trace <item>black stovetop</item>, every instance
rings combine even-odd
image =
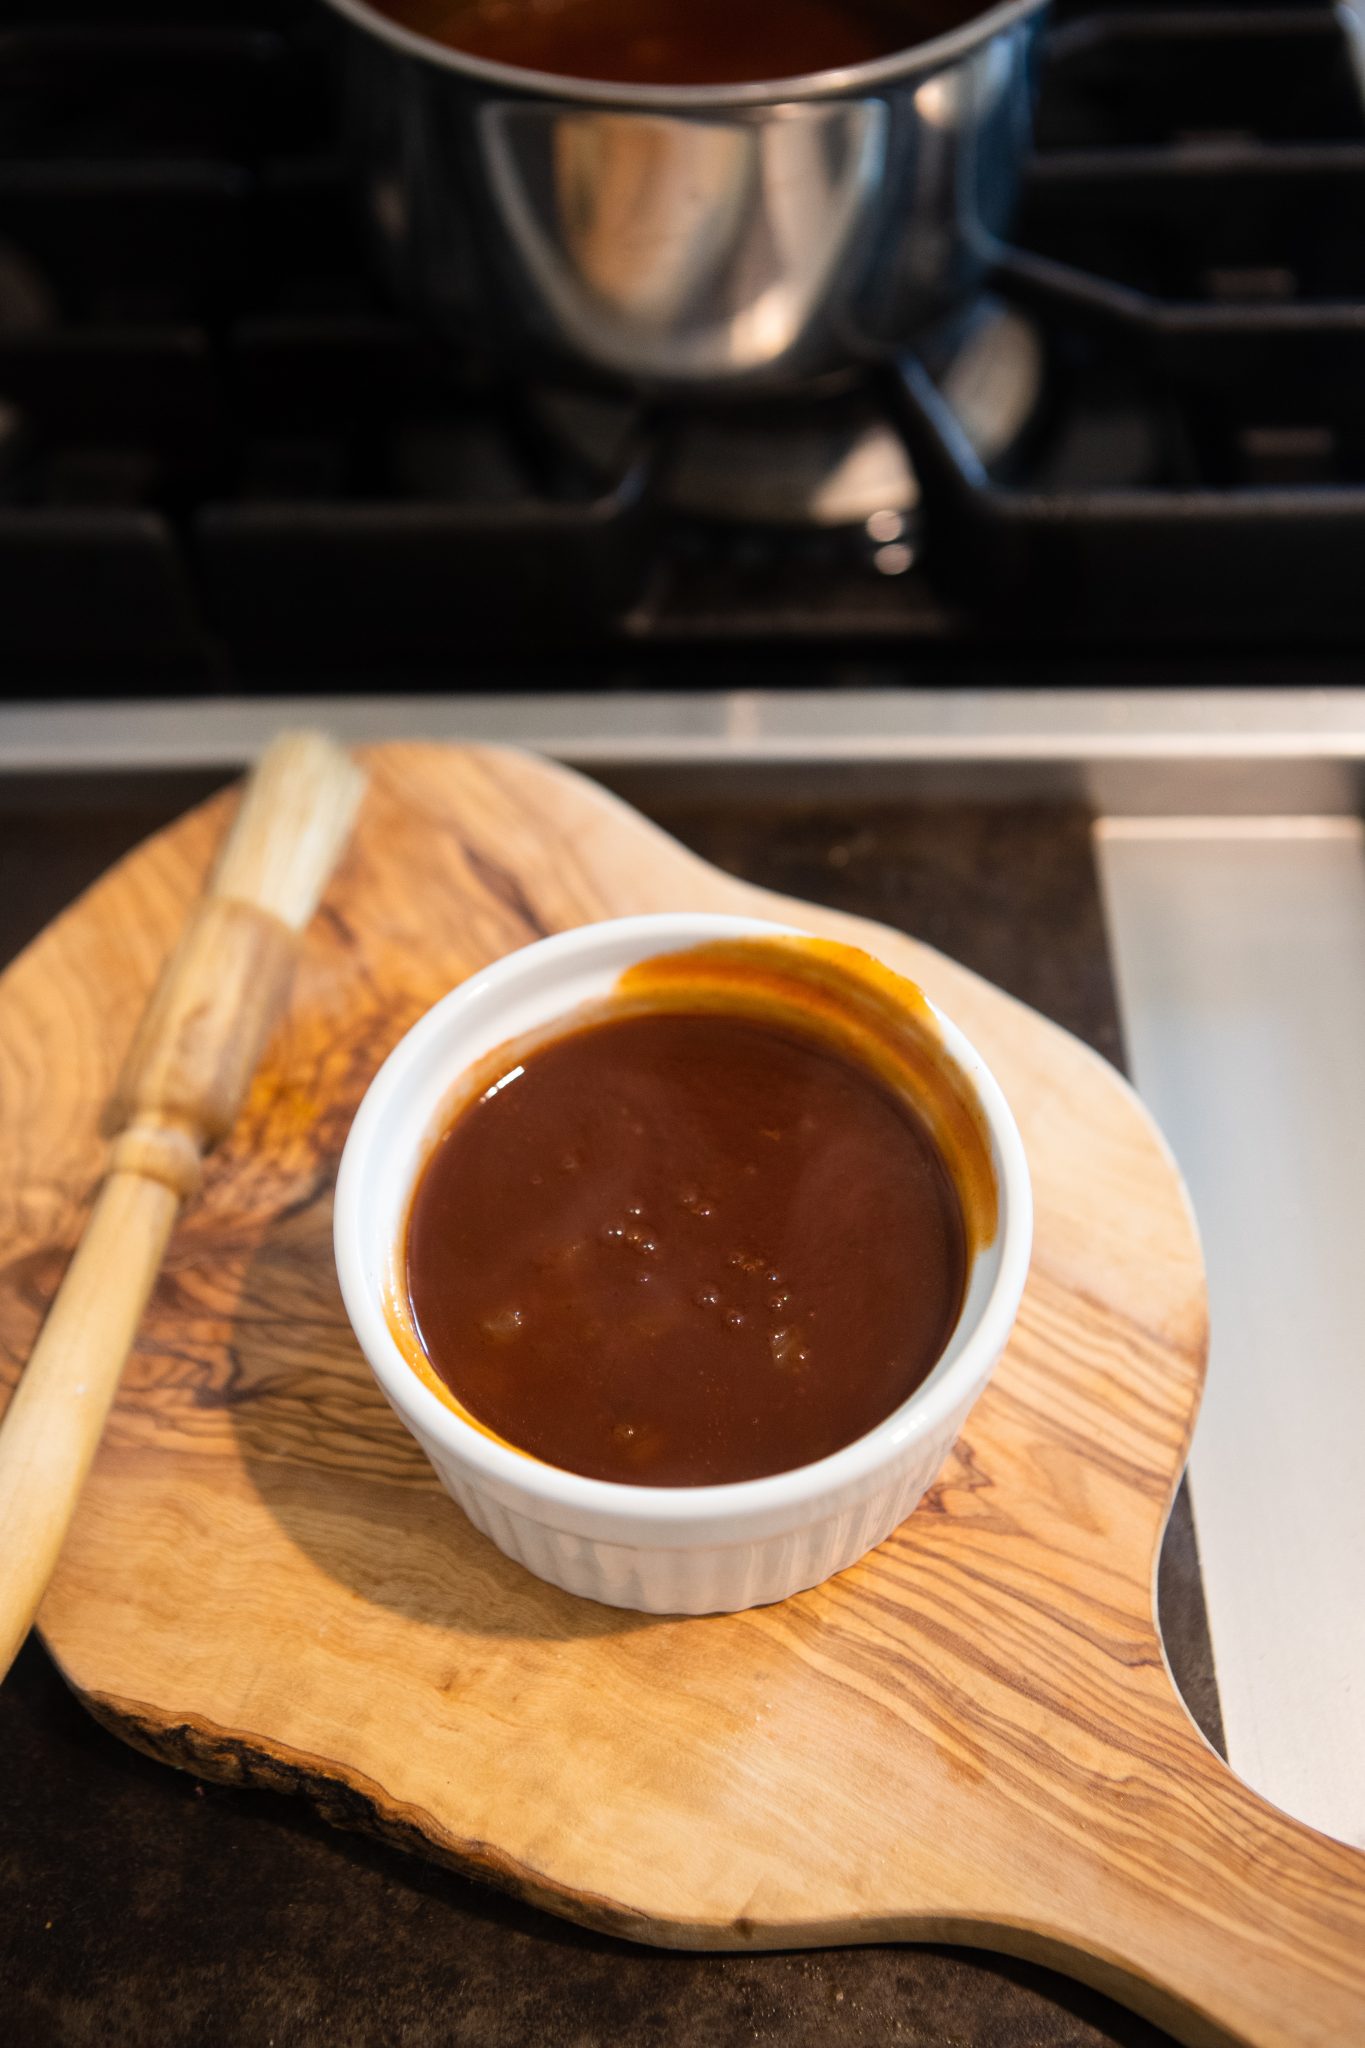
[[[697,650],[746,662],[911,651],[922,666],[961,650],[1130,649],[1231,646],[1354,646],[1365,634],[1365,22],[1325,4],[1059,6],[1046,50],[1034,157],[1016,232],[985,305],[858,390],[705,418],[625,405],[588,408],[501,387],[387,306],[367,264],[341,168],[328,16],[290,0],[7,0],[0,15],[0,691],[221,687],[353,672],[450,675],[451,663],[558,656],[691,667]],[[870,436],[873,481],[796,520],[758,505],[738,521],[708,497],[703,449],[829,447]],[[972,351],[994,427],[967,419],[959,366]]]

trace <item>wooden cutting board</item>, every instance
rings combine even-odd
[[[1365,2040],[1365,1857],[1281,1817],[1241,1786],[1202,1742],[1172,1690],[1153,1617],[1154,1559],[1200,1396],[1207,1326],[1200,1254],[1185,1195],[1159,1134],[1120,1077],[1080,1044],[979,979],[904,936],[756,891],[712,870],[581,778],[509,753],[407,746],[376,749],[362,825],[311,931],[293,999],[243,1116],[178,1234],[40,1623],[55,1658],[92,1713],[142,1749],[206,1775],[299,1790],[339,1824],[369,1828],[592,1926],[674,1947],[772,1947],[904,1939],[970,1941],[1046,1960],[1130,2001],[1189,2042],[1334,2043]],[[329,1250],[333,1170],[353,1109],[380,1060],[421,1011],[473,968],[543,933],[604,915],[675,907],[758,911],[868,945],[926,985],[988,1057],[1015,1107],[1036,1180],[1037,1252],[1016,1336],[939,1481],[907,1525],[858,1568],[779,1607],[731,1617],[660,1621],[572,1600],[510,1565],[461,1518],[375,1389],[344,1319]],[[233,799],[224,796],[135,851],[49,929],[0,981],[0,1358],[12,1381],[55,1286],[100,1160],[98,1117],[143,1003],[220,837]]]

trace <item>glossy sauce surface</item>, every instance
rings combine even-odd
[[[965,1289],[969,1243],[955,1183],[925,1125],[887,1085],[827,1046],[758,1017],[643,1012],[592,1024],[536,1047],[459,1114],[434,1148],[413,1195],[406,1244],[406,1287],[414,1321],[429,1363],[471,1415],[499,1436],[549,1463],[595,1477],[657,1486],[724,1483],[796,1468],[852,1442],[894,1410],[929,1373],[956,1321]]]
[[[381,11],[410,30],[474,56],[522,68],[582,79],[666,86],[759,82],[848,67],[898,52],[962,24],[985,10],[970,0],[765,0],[736,5],[734,0],[372,0]]]

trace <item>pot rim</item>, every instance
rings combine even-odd
[[[523,96],[638,112],[707,114],[768,107],[795,102],[856,97],[867,91],[947,68],[1022,20],[1044,12],[1051,0],[1000,0],[956,28],[892,54],[857,65],[770,80],[723,85],[664,86],[581,79],[526,69],[474,56],[406,29],[362,0],[324,0],[331,9],[406,56],[468,78],[472,82]]]

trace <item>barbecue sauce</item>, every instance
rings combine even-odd
[[[735,4],[735,0],[373,0],[382,12],[407,29],[470,55],[524,69],[580,79],[655,86],[728,85],[785,78],[853,66],[903,50],[961,25],[983,9],[961,0],[781,0],[781,4]]]
[[[963,1098],[922,1089],[928,1120],[896,1084],[887,1062],[901,1057],[872,984],[860,1043],[845,1042],[829,960],[765,941],[665,957],[626,977],[616,1009],[495,1059],[432,1148],[411,1202],[404,1256],[407,1308],[427,1366],[467,1415],[491,1434],[545,1462],[596,1478],[651,1485],[723,1484],[802,1466],[856,1439],[897,1408],[933,1368],[960,1313],[973,1243],[993,1229],[994,1188],[983,1139]],[[915,1057],[929,1072],[928,1030]]]

